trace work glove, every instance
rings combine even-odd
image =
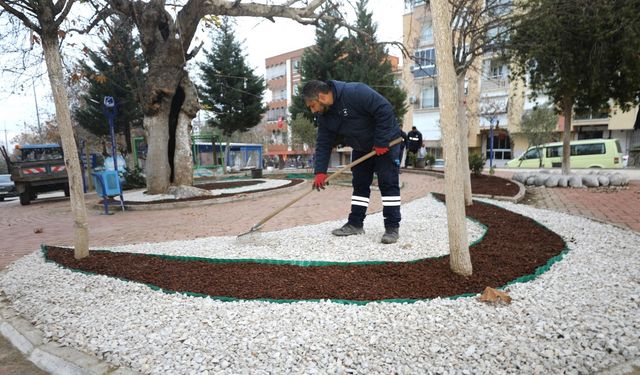
[[[325,173],[317,173],[314,180],[313,184],[313,188],[314,188],[319,191],[321,190],[319,189],[324,189],[326,184],[327,174]]]
[[[374,146],[375,153],[379,156],[384,154],[389,151],[389,147],[380,147]]]

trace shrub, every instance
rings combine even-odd
[[[404,165],[414,167],[416,166],[417,156],[415,153],[407,152],[406,160],[406,164]]]
[[[432,167],[435,162],[435,157],[431,154],[427,154],[425,158],[427,165],[427,166]]]
[[[142,169],[136,166],[132,169],[128,168],[125,168],[125,172],[123,172],[124,181],[123,186],[123,190],[126,190],[146,187],[146,179],[142,173]]]
[[[469,167],[473,174],[475,175],[479,175],[481,174],[484,167],[485,161],[484,157],[482,155],[478,154],[469,154]]]

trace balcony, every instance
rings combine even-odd
[[[284,108],[288,107],[286,99],[276,99],[278,100],[273,100],[267,103],[269,109],[281,108],[285,107]]]

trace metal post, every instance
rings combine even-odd
[[[494,146],[493,127],[493,119],[494,121],[493,117],[490,121],[489,137],[490,147],[490,169],[494,168],[493,167],[493,162],[494,154],[493,150]]]
[[[103,103],[103,110],[106,118],[107,117],[110,129],[112,155],[114,166],[114,170],[118,172],[117,163],[116,144],[114,119],[117,111],[114,98],[109,96],[105,96]]]

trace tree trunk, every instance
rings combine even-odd
[[[472,197],[470,170],[468,156],[468,147],[469,143],[468,139],[469,133],[469,127],[467,119],[464,84],[465,78],[464,74],[457,76],[458,104],[458,127],[462,155],[461,156],[461,165],[464,188],[464,194],[465,206],[469,206],[473,204]]]
[[[64,152],[65,164],[69,180],[71,209],[74,217],[74,258],[79,259],[89,256],[88,244],[89,240],[87,216],[82,179],[82,172],[72,126],[69,103],[64,81],[62,65],[58,45],[57,31],[50,34],[42,33],[42,45],[56,110],[56,118]]]
[[[563,108],[564,121],[563,144],[562,171],[562,175],[569,175],[571,171],[570,168],[570,151],[571,125],[573,102],[573,97],[565,97],[562,104]]]
[[[175,139],[174,170],[174,184],[191,186],[193,183],[193,157],[191,145],[191,121],[195,118],[200,107],[198,100],[196,88],[190,80],[186,72],[181,83],[181,88],[184,93],[184,100],[180,108],[177,124]]]
[[[433,25],[436,54],[436,65],[439,69],[437,78],[439,90],[441,124],[443,136],[443,150],[445,154],[445,189],[450,255],[450,265],[453,272],[463,276],[470,276],[472,271],[466,225],[463,178],[462,149],[458,128],[458,100],[457,85],[452,53],[451,28],[449,22],[451,18],[451,12],[448,0],[433,0],[431,4],[433,13]]]
[[[146,131],[148,148],[147,159],[145,167],[146,174],[147,190],[147,194],[162,194],[166,192],[170,184],[170,169],[167,150],[168,146],[169,134],[167,123],[169,116],[169,107],[163,111],[159,111],[152,116],[145,116],[143,123]]]

